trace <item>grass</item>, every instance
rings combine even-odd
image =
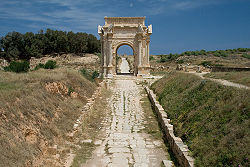
[[[205,75],[205,77],[213,78],[218,79],[223,79],[233,82],[248,86],[250,87],[250,71],[246,71],[244,72],[213,72]]]
[[[147,123],[144,123],[144,127],[143,131],[151,135],[154,140],[164,140],[165,144],[160,147],[166,152],[166,158],[173,161],[175,167],[178,167],[179,165],[176,158],[174,156],[169,146],[169,144],[163,136],[163,133],[157,120],[158,119],[157,116],[153,110],[151,103],[144,90],[142,93],[143,97],[141,100],[141,102],[145,118],[146,118]]]
[[[80,70],[80,71],[83,76],[90,81],[93,82],[95,81],[95,77],[96,79],[99,75],[100,74],[96,71],[89,70],[83,69]]]
[[[162,104],[173,124],[176,135],[182,138],[183,140],[189,147],[195,160],[196,166],[203,166],[205,167],[216,166],[220,167],[225,166],[249,166],[250,152],[249,153],[250,134],[249,122],[250,114],[250,91],[248,90],[223,86],[214,82],[200,79],[200,78],[191,74],[179,73],[174,72],[169,74],[152,85],[152,89],[155,91],[159,98],[160,103]]]
[[[93,104],[93,109],[88,112],[84,116],[82,127],[82,130],[79,135],[78,138],[83,139],[90,139],[93,141],[100,136],[104,135],[99,132],[102,126],[101,123],[104,119],[105,117],[110,111],[106,108],[108,103],[107,100],[111,95],[111,91],[104,88],[103,88],[101,92],[101,96],[98,97],[95,101],[94,106]],[[96,147],[93,143],[83,143],[78,145],[80,145],[80,149],[76,149],[75,152],[76,156],[74,158],[72,165],[72,167],[76,167],[80,166],[86,162],[87,160],[91,158],[92,154],[92,153]]]
[[[47,143],[47,146],[52,146],[58,141],[64,141],[66,133],[72,130],[74,121],[78,118],[80,113],[79,110],[86,102],[86,98],[91,96],[95,89],[96,85],[84,78],[78,71],[66,69],[59,69],[49,70],[40,69],[40,70],[19,74],[0,71],[0,129],[1,133],[0,142],[0,166],[25,166],[28,162],[32,162],[36,156],[37,158],[44,153],[44,147],[41,143]],[[45,89],[45,85],[50,82],[58,82],[63,84],[68,88],[70,87],[79,94],[78,98],[73,99],[68,94],[64,95],[49,92]],[[28,141],[27,130],[30,130],[34,132],[35,142]]]
[[[162,140],[163,135],[162,134],[157,121],[157,118],[152,109],[151,104],[147,96],[145,95],[146,96],[142,98],[144,99],[141,99],[143,111],[144,111],[144,115],[146,119],[147,123],[144,124],[145,128],[144,130],[146,133],[151,135],[154,139],[158,140]]]
[[[166,71],[159,71],[155,72],[150,72],[151,75],[158,76],[163,76],[167,73],[169,72]]]

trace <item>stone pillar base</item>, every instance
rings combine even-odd
[[[150,74],[150,66],[148,65],[149,66],[144,66],[138,67],[138,70],[137,77],[142,76],[149,76]]]

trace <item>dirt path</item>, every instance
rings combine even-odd
[[[208,73],[197,73],[195,72],[194,74],[202,78],[203,79],[207,79],[221,84],[227,86],[235,87],[239,88],[250,89],[250,87],[240,84],[236,83],[221,79],[217,79],[205,77],[203,76]]]
[[[143,98],[141,94],[142,88],[135,83],[135,80],[131,79],[128,80],[116,79],[111,89],[113,89],[113,94],[109,105],[112,112],[106,124],[106,134],[103,139],[99,146],[94,152],[91,160],[87,161],[88,162],[82,166],[91,167],[99,167],[103,166],[114,167],[125,167],[129,166],[140,167],[149,167],[160,166],[162,160],[167,159],[166,154],[162,148],[163,142],[159,140],[152,139],[150,135],[143,132],[144,127],[147,118],[144,117],[144,112],[143,112],[140,100]]]

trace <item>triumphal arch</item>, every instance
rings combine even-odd
[[[134,75],[139,76],[149,75],[150,71],[149,56],[149,50],[150,36],[152,33],[152,25],[145,27],[145,17],[104,17],[105,21],[105,26],[98,26],[98,34],[100,35],[101,47],[101,52],[102,56],[101,61],[101,69],[100,73],[105,77],[113,77],[113,75],[116,75],[116,61],[117,51],[121,45],[128,45],[133,49],[134,59]]]

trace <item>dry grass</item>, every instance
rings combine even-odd
[[[106,115],[110,113],[110,110],[107,109],[108,99],[111,95],[111,91],[104,88],[102,88],[101,95],[101,96],[96,99],[93,106],[93,109],[84,115],[84,118],[82,126],[82,131],[78,134],[78,138],[82,140],[86,139],[90,139],[94,142],[98,137],[102,138],[103,133],[100,133],[100,129],[104,127],[101,123],[104,119]],[[91,158],[93,150],[97,147],[93,143],[79,143],[77,144],[81,147],[80,148],[75,150],[76,157],[75,155],[73,162],[72,167],[76,167],[80,166],[86,162],[87,160]]]
[[[205,77],[208,77],[218,79],[223,79],[233,82],[245,85],[250,87],[250,71],[245,71],[247,72],[213,72],[205,75]]]
[[[65,138],[65,134],[69,132],[72,129],[74,121],[78,118],[80,113],[79,110],[86,102],[86,98],[91,96],[95,89],[96,85],[87,80],[76,71],[68,69],[62,69],[48,70],[40,69],[42,70],[19,74],[0,71],[0,129],[1,133],[0,140],[0,166],[11,166],[40,165],[38,164],[33,164],[33,159],[42,158],[41,154],[46,152],[47,146],[53,145],[57,140]],[[72,98],[68,95],[63,95],[46,91],[45,84],[49,82],[59,82],[64,84],[67,88],[71,88],[80,95],[78,98]]]
[[[227,57],[218,57],[210,55],[201,55],[197,56],[191,55],[193,56],[182,56],[177,59],[179,60],[183,60],[184,64],[188,64],[187,63],[194,65],[199,65],[203,62],[205,61],[210,62],[214,65],[218,65],[228,67],[250,67],[250,60],[241,56],[242,55],[230,55]],[[158,62],[160,61],[160,56],[154,55],[153,54],[154,59],[150,61],[151,66],[155,67],[162,66],[167,66],[171,68],[169,69],[175,69],[177,64],[176,63],[175,61],[169,61],[162,63]]]
[[[246,58],[242,57],[239,55],[231,55],[227,57],[223,57],[209,56],[204,55],[202,56],[183,56],[179,58],[183,60],[184,60],[185,63],[189,63],[195,65],[200,65],[202,62],[207,61],[211,62],[214,65],[221,65],[227,67],[250,67],[250,60]]]

